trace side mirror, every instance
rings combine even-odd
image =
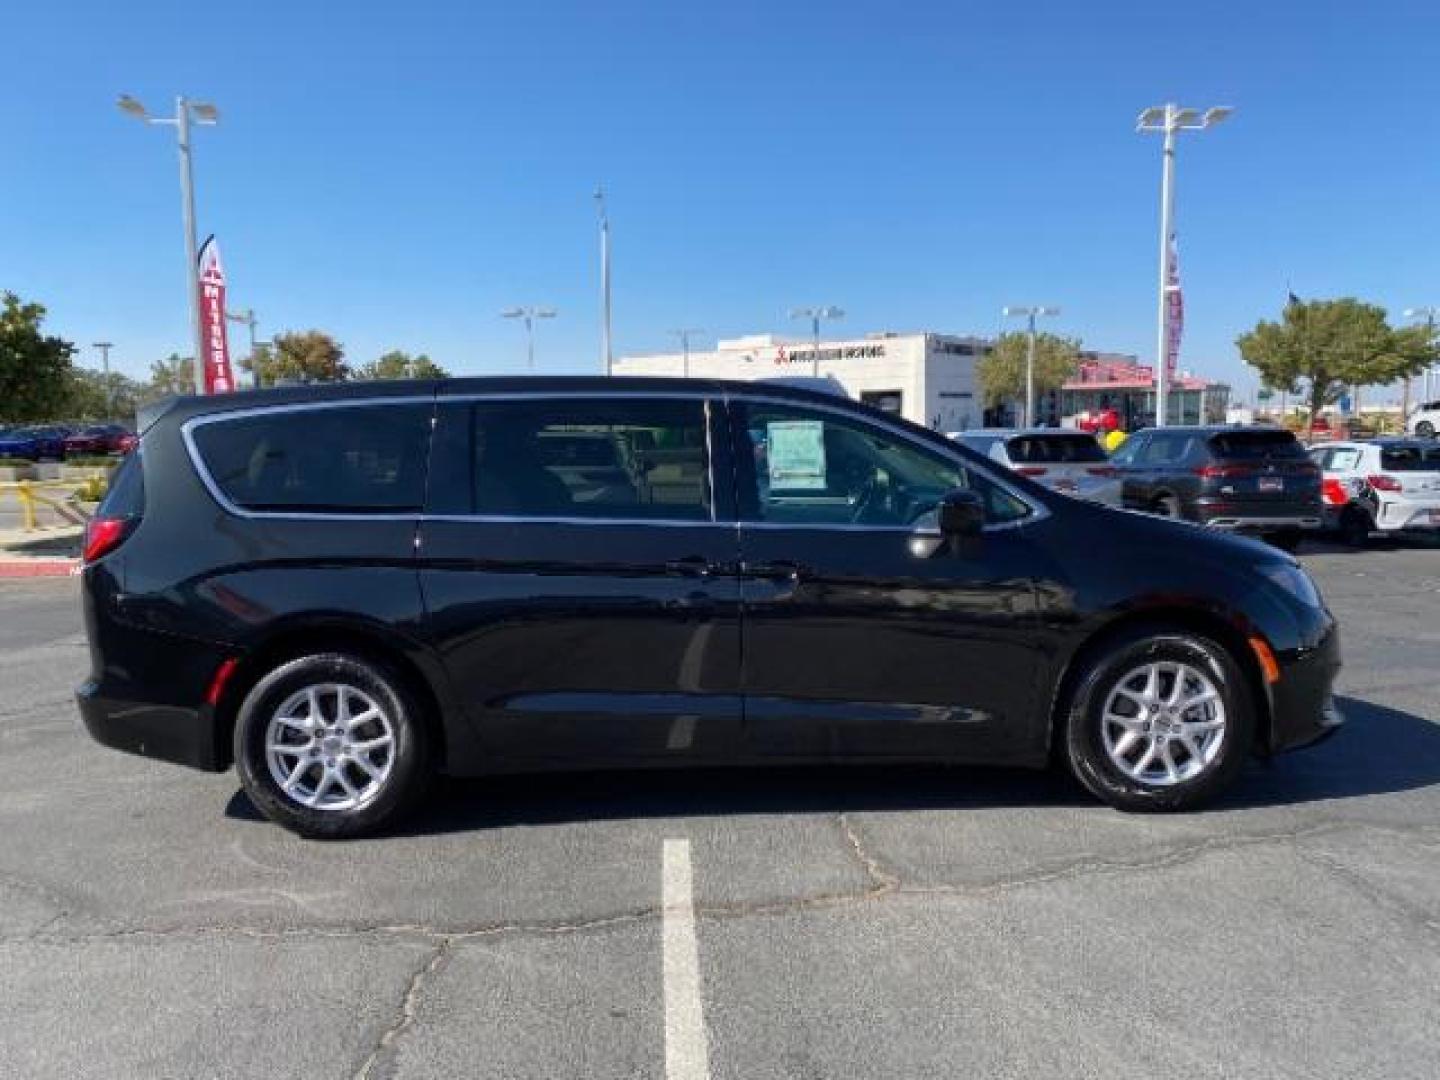
[[[985,507],[982,497],[973,490],[955,489],[943,496],[938,505],[938,523],[941,534],[947,539],[970,538],[980,535],[985,521]]]

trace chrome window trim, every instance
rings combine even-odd
[[[771,393],[742,391],[706,386],[694,390],[650,391],[623,389],[479,392],[450,395],[437,393],[298,402],[243,408],[193,416],[181,424],[181,437],[193,467],[212,498],[229,514],[248,519],[328,521],[448,521],[505,524],[641,525],[672,527],[720,526],[725,528],[794,529],[852,532],[913,533],[915,525],[887,524],[746,522],[738,519],[731,521],[718,521],[711,428],[710,403],[719,399],[726,404],[754,402],[822,411],[882,429],[901,441],[949,460],[986,478],[1032,510],[1030,514],[1012,521],[983,526],[986,533],[1027,527],[1051,516],[1047,506],[1030,498],[989,469],[975,465],[946,446],[931,446],[882,416],[858,416],[855,410],[820,401],[799,400]],[[577,399],[584,398],[699,400],[705,404],[707,473],[710,481],[710,520],[589,518],[568,516],[472,515],[427,514],[421,510],[406,512],[319,512],[250,510],[233,503],[219,488],[195,443],[194,429],[211,424],[285,412],[422,403],[438,407],[446,402],[469,403],[494,400]]]

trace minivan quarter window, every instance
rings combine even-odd
[[[423,503],[425,465],[433,406],[416,402],[313,408],[278,409],[233,417],[221,415],[193,425],[191,436],[202,465],[224,498],[242,510],[256,512],[353,513],[419,511]]]
[[[443,514],[522,518],[708,521],[713,517],[705,401],[700,398],[619,399],[586,397],[572,398],[501,399],[446,405],[439,418],[432,461],[430,512]]]

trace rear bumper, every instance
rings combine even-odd
[[[1334,734],[1344,724],[1344,717],[1335,700],[1332,686],[1341,666],[1341,658],[1338,627],[1331,621],[1316,646],[1293,650],[1277,657],[1281,677],[1271,687],[1271,704],[1272,718],[1270,752],[1280,752],[1314,744]]]
[[[222,771],[229,766],[229,747],[223,744],[213,712],[209,706],[190,707],[131,701],[107,695],[93,679],[81,685],[75,694],[84,727],[95,740],[106,747],[208,771]]]

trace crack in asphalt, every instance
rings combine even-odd
[[[785,914],[818,908],[860,904],[892,897],[920,897],[936,895],[981,897],[998,892],[1097,875],[1141,874],[1162,871],[1226,851],[1273,844],[1290,844],[1299,852],[1297,840],[1352,831],[1373,831],[1405,836],[1440,837],[1440,825],[1404,826],[1363,822],[1322,822],[1294,829],[1236,835],[1191,842],[1182,847],[1167,849],[1148,859],[1111,859],[1086,856],[1062,865],[991,880],[963,884],[907,885],[872,854],[843,814],[839,825],[848,849],[866,871],[867,883],[864,889],[819,893],[767,901],[740,901],[696,906],[696,917],[726,919]],[[45,931],[0,936],[0,947],[25,943],[67,945],[102,941],[157,940],[234,936],[269,942],[299,939],[420,939],[449,950],[468,941],[507,936],[550,936],[591,932],[660,919],[663,909],[658,903],[588,917],[551,920],[510,920],[466,928],[448,928],[408,923],[267,929],[253,926],[222,924],[188,927],[122,928],[77,934],[61,934]]]
[[[1297,845],[1295,851],[1299,858],[1327,871],[1358,893],[1397,916],[1423,930],[1440,934],[1440,922],[1402,897],[1388,890],[1350,866],[1328,854]]]
[[[425,961],[412,973],[400,1002],[395,1019],[381,1034],[355,1074],[355,1080],[370,1080],[384,1055],[416,1022],[420,996],[425,983],[433,977],[448,956],[454,942],[453,937],[447,936],[442,938]]]

